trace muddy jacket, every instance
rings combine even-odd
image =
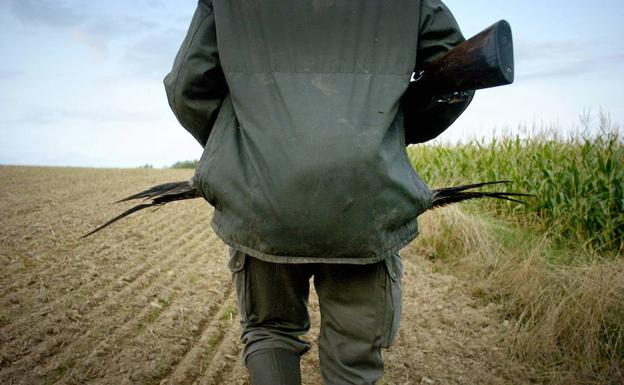
[[[205,147],[194,178],[203,195],[215,207],[212,226],[225,243],[250,255],[271,262],[375,263],[406,245],[418,234],[417,216],[431,205],[431,192],[411,167],[405,150],[406,142],[426,141],[440,133],[459,115],[465,106],[439,110],[431,117],[424,111],[417,127],[404,127],[404,107],[400,102],[414,71],[464,40],[449,10],[439,0],[323,0],[288,2],[278,1],[210,0],[200,1],[186,37],[165,82],[169,102],[179,122]]]

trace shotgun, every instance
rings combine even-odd
[[[514,63],[512,33],[509,23],[505,20],[501,20],[469,39],[460,44],[439,58],[425,66],[420,72],[416,81],[411,83],[408,92],[413,92],[433,98],[458,92],[481,89],[510,84],[514,81]]]

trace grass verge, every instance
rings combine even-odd
[[[420,238],[414,245],[422,255],[427,256],[442,269],[465,279],[470,285],[473,295],[486,301],[496,301],[502,305],[503,316],[510,321],[511,326],[503,341],[511,353],[539,369],[546,384],[624,384],[624,260],[598,257],[578,259],[572,254],[579,253],[578,248],[562,247],[560,242],[553,242],[548,233],[532,231],[511,221],[505,221],[483,213],[473,214],[455,207],[449,207],[425,214],[421,223],[422,232]],[[562,260],[571,262],[562,265]]]
[[[502,305],[503,315],[513,325],[503,339],[513,354],[540,369],[547,384],[624,384],[624,138],[619,126],[612,124],[607,114],[600,114],[594,127],[590,114],[581,118],[581,129],[564,137],[556,130],[537,129],[525,136],[501,137],[449,145],[419,145],[408,148],[409,159],[423,179],[435,187],[486,181],[509,180],[513,182],[511,190],[535,194],[525,205],[492,200],[468,203],[423,215],[422,236],[415,244],[421,253],[434,260],[439,268],[464,278],[471,286],[474,295],[486,301],[496,301]]]

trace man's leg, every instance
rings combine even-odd
[[[381,348],[389,347],[393,342],[398,329],[401,312],[402,295],[401,290],[402,265],[399,254],[395,254],[380,263],[365,265],[321,265],[315,273],[315,286],[319,297],[321,316],[321,329],[319,341],[319,352],[322,376],[326,385],[349,384],[374,384],[383,374],[383,364]]]
[[[309,349],[309,344],[298,337],[308,332],[310,325],[308,310],[309,280],[312,273],[309,265],[268,263],[245,255],[240,252],[232,250],[229,266],[233,273],[233,278],[236,286],[242,326],[242,340],[245,345],[243,355],[244,362],[249,371],[252,385],[283,385],[300,384],[300,372],[299,357]]]

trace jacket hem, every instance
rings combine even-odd
[[[212,217],[211,225],[214,231],[225,244],[245,254],[263,261],[272,263],[289,264],[306,264],[313,263],[336,264],[353,264],[360,265],[376,263],[383,260],[390,255],[396,253],[407,245],[419,235],[417,219],[411,222],[396,232],[400,233],[407,233],[391,246],[378,252],[376,256],[370,257],[314,257],[290,255],[275,255],[266,253],[234,241],[221,232],[220,217],[219,211],[215,210]]]

